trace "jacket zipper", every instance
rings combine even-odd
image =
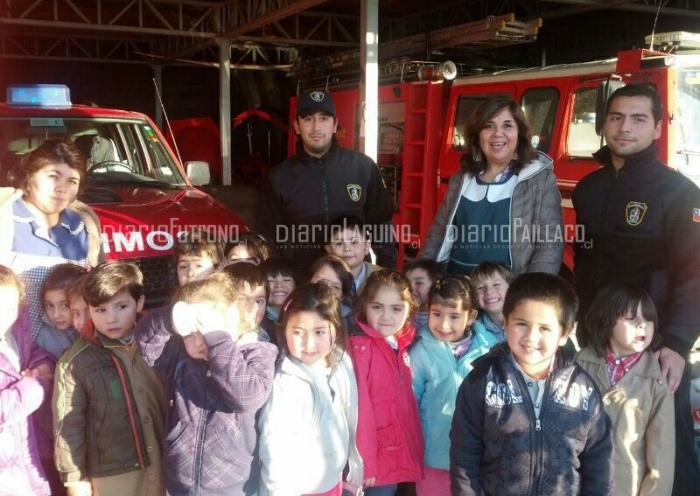
[[[612,187],[604,209],[601,230],[601,235],[598,240],[599,245],[608,231],[608,224],[610,220],[610,208],[617,184],[619,175],[619,171],[614,171],[613,176],[613,182]],[[602,246],[598,246],[596,258],[596,269],[594,281],[595,281],[596,288],[600,288],[602,283],[602,269],[603,271],[602,257],[603,253]]]
[[[121,385],[123,391],[129,417],[129,421],[132,433],[134,439],[135,447],[140,467],[142,469],[146,467],[141,444],[136,427],[136,420],[134,415],[134,411],[131,399],[122,368],[120,364],[120,360],[114,355],[110,353],[116,369]]]
[[[326,171],[324,167],[321,159],[318,159],[318,165],[321,170],[323,180],[322,185],[322,195],[324,204],[325,220],[327,224],[331,222],[329,214],[329,206],[328,191],[326,177]]]
[[[544,391],[542,398],[542,405],[539,418],[535,418],[534,413],[534,406],[525,382],[525,377],[516,368],[515,374],[521,388],[528,411],[534,421],[534,431],[532,437],[531,447],[533,453],[537,453],[536,457],[533,457],[535,463],[531,463],[530,476],[530,481],[535,481],[536,475],[542,473],[543,462],[542,437],[541,419],[545,414],[548,401],[548,397],[552,375],[555,371],[551,371],[545,382]],[[538,490],[531,485],[527,493],[529,495],[536,495],[540,494]]]
[[[545,382],[544,391],[542,398],[542,404],[539,417],[536,420],[535,434],[537,442],[536,451],[537,455],[536,462],[536,469],[535,473],[544,473],[543,446],[541,423],[540,419],[544,417],[549,401],[548,401],[550,385],[554,371],[552,371]],[[540,484],[538,483],[533,494],[540,494]],[[541,479],[539,479],[540,483]]]
[[[191,496],[198,496],[201,484],[201,476],[202,458],[204,447],[204,441],[206,428],[206,424],[209,419],[210,411],[207,409],[205,414],[199,416],[199,420],[197,428],[197,435],[194,450],[193,468],[195,476]],[[207,405],[206,391],[206,387],[203,388],[204,398],[202,404]],[[207,370],[207,376],[209,376],[209,370]]]

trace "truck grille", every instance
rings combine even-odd
[[[168,303],[177,285],[177,278],[173,258],[170,254],[169,256],[139,258],[132,261],[139,267],[143,274],[144,280],[145,296],[145,308],[152,308],[160,306]]]

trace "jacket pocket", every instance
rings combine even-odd
[[[163,464],[168,478],[173,479],[179,484],[184,486],[188,486],[192,484],[194,480],[193,467],[196,454],[196,448],[193,430],[188,422],[178,421],[166,436],[164,440],[164,447]]]
[[[252,458],[243,452],[240,432],[234,427],[210,426],[211,433],[207,435],[203,455],[201,475],[201,486],[208,489],[225,488],[243,483],[248,477],[251,469]]]

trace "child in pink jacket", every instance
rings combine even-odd
[[[31,339],[29,315],[20,305],[23,293],[23,286],[19,278],[8,268],[0,265],[0,494],[47,496],[51,494],[50,487],[41,464],[37,440],[31,415],[41,406],[53,375],[54,361],[49,354],[39,349]]]

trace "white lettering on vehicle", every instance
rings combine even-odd
[[[101,241],[105,254],[115,253],[119,254],[123,253],[128,254],[142,252],[148,250],[166,252],[171,251],[178,240],[183,241],[187,239],[186,234],[193,230],[205,231],[212,241],[217,241],[225,243],[234,243],[238,241],[241,227],[237,225],[186,225],[180,226],[154,225],[144,226],[136,226],[132,229],[122,229],[122,227],[103,226],[103,231],[101,235]]]

